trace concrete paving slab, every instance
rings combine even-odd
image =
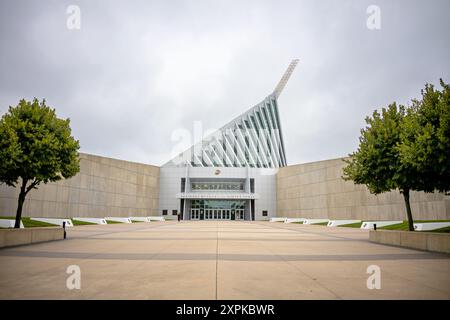
[[[450,256],[446,255],[390,246],[368,242],[368,230],[306,225],[259,222],[220,221],[169,221],[171,222],[76,226],[67,230],[68,240],[0,249],[0,299],[450,299]],[[81,268],[81,290],[70,290],[66,288],[67,268],[72,264]],[[367,267],[372,264],[379,265],[381,272],[381,290],[369,290],[366,285],[368,276]]]

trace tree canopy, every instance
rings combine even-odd
[[[8,112],[3,115],[0,121],[0,182],[15,187],[21,183],[18,211],[16,217],[16,228],[20,223],[21,207],[27,193],[40,184],[74,176],[79,170],[79,160],[78,156],[79,142],[71,136],[70,120],[57,118],[55,110],[47,106],[45,100],[39,101],[35,99],[31,101],[21,100],[17,106],[9,108]]]
[[[351,180],[358,184],[365,184],[371,193],[377,194],[397,189],[404,195],[410,230],[413,230],[413,222],[409,198],[410,190],[430,192],[439,191],[447,193],[450,189],[450,104],[449,85],[440,80],[443,91],[436,90],[433,85],[427,84],[422,92],[422,100],[413,99],[410,107],[399,106],[394,102],[387,107],[373,113],[371,117],[366,118],[367,126],[361,130],[358,149],[346,161],[347,165],[343,171],[345,180]]]
[[[344,169],[344,179],[348,180],[352,180],[357,184],[365,184],[371,193],[378,194],[395,189],[411,188],[411,182],[408,178],[414,180],[414,176],[407,178],[408,170],[402,164],[397,146],[400,142],[401,128],[405,115],[405,108],[394,103],[385,108],[382,108],[381,112],[374,111],[372,117],[366,117],[367,126],[361,130],[360,144],[356,152],[354,152],[349,160],[345,160],[348,164]]]
[[[441,78],[440,83],[442,91],[436,90],[433,85],[427,84],[422,92],[422,99],[418,100],[414,99],[403,124],[401,135],[401,142],[398,147],[402,163],[406,166],[412,167],[416,172],[419,183],[418,189],[428,192],[432,192],[436,190],[447,193],[450,189],[450,86],[444,83]]]

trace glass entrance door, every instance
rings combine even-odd
[[[200,209],[191,209],[191,220],[199,220],[200,218]]]
[[[196,199],[191,201],[191,207],[190,211],[192,220],[244,220],[245,218],[244,212],[245,206],[245,200],[216,200]]]
[[[204,219],[207,220],[230,220],[231,218],[231,211],[233,210],[227,209],[205,209],[204,212]],[[200,209],[191,209],[191,219],[193,220],[197,220],[201,219],[200,214]]]

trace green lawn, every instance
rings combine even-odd
[[[323,222],[319,223],[313,223],[310,225],[312,225],[327,226],[328,224],[328,222]]]
[[[378,228],[380,229],[385,230],[399,230],[408,231],[409,229],[408,221],[404,221],[400,224],[398,224],[382,227]],[[440,222],[449,222],[450,220],[414,220],[414,223],[421,223]],[[435,230],[423,231],[424,232],[450,232],[450,227],[445,227],[447,228],[443,228]]]
[[[72,219],[72,222],[74,226],[83,225],[96,225],[96,223],[94,223],[82,221]]]
[[[444,228],[438,229],[430,231],[431,232],[437,232],[450,233],[450,227],[446,227]]]
[[[356,228],[360,228],[362,224],[362,222],[358,222],[356,223],[341,225],[337,226],[339,227],[345,227]]]
[[[378,229],[385,230],[401,230],[408,231],[409,229],[408,223],[405,219],[401,224],[397,224],[383,227],[379,227]],[[440,222],[449,222],[450,220],[414,220],[414,223],[421,223]],[[344,225],[337,226],[340,227],[360,228],[363,222],[358,222],[360,223],[356,223]],[[426,232],[450,232],[450,227],[447,227],[435,230],[423,231]]]
[[[58,225],[51,224],[49,223],[32,220],[28,217],[22,217],[22,222],[25,228],[40,227],[53,227]],[[10,219],[15,220],[15,217],[0,217],[0,219]]]
[[[404,220],[402,223],[378,228],[376,229],[387,230],[402,230],[407,231],[409,230],[408,221]],[[450,220],[414,220],[414,223],[421,223],[440,222],[449,222]],[[360,223],[356,223],[344,225],[337,226],[340,227],[360,228],[363,222],[358,222]],[[450,227],[447,227],[435,230],[423,231],[424,232],[450,232]]]
[[[59,226],[57,225],[56,225],[44,222],[32,220],[29,218],[22,218],[22,222],[25,228],[38,227],[50,227]]]
[[[108,220],[106,220],[107,224],[119,224],[123,222]]]

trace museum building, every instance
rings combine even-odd
[[[173,159],[160,167],[159,214],[166,216],[176,215],[180,213],[185,220],[260,220],[276,216],[276,175],[278,168],[286,166],[287,162],[278,107],[278,98],[295,68],[298,63],[296,58],[290,64],[273,92],[266,97],[259,103],[225,125]]]

